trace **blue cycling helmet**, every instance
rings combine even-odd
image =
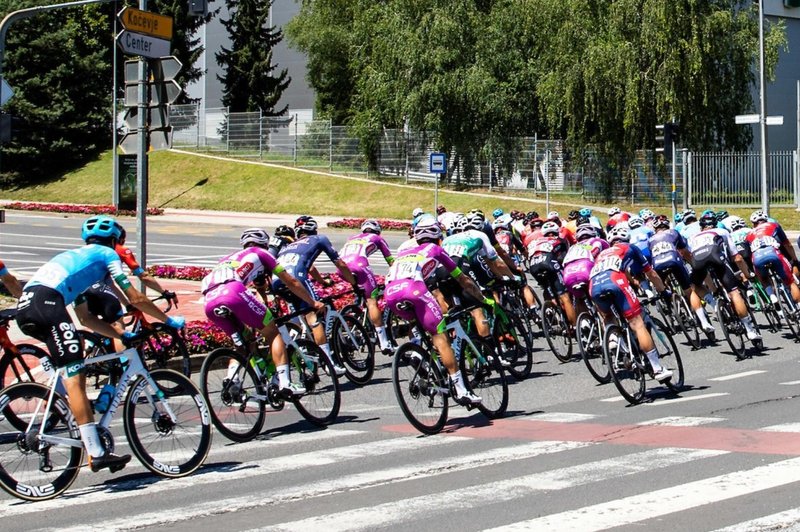
[[[591,216],[592,210],[589,208],[583,208],[579,210],[579,216],[582,217],[587,217],[587,218]]]
[[[675,223],[677,223],[682,222],[683,218],[683,213],[681,212],[676,212],[676,213],[673,218]]]
[[[82,227],[82,239],[86,241],[91,238],[97,238],[106,239],[115,238],[119,240],[121,233],[121,226],[110,216],[101,215],[91,217],[85,221]]]
[[[497,219],[499,217],[503,215],[504,213],[503,209],[499,208],[496,208],[492,213],[493,218]]]

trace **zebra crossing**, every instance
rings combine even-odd
[[[62,498],[29,505],[5,496],[0,501],[0,516],[8,530],[121,530],[170,526],[171,530],[195,530],[200,522],[210,529],[289,531],[323,530],[327,532],[381,528],[427,530],[603,530],[621,527],[640,527],[659,519],[676,529],[741,531],[791,526],[800,520],[800,507],[793,493],[800,478],[800,446],[787,455],[731,451],[721,439],[716,446],[674,445],[670,438],[664,446],[630,444],[626,442],[586,440],[571,437],[567,427],[592,424],[602,428],[601,416],[564,412],[531,415],[506,423],[520,430],[497,437],[493,426],[473,429],[486,432],[478,438],[470,430],[425,437],[397,432],[332,428],[302,432],[277,433],[245,444],[216,443],[203,469],[189,477],[171,480],[154,479],[134,461],[124,472],[101,483],[87,471]],[[636,424],[642,429],[698,430],[727,423],[723,417],[670,417],[655,418]],[[766,436],[800,432],[798,423],[760,428]],[[777,493],[772,504],[749,505],[743,515],[739,501]],[[534,438],[524,428],[540,424],[553,425],[551,432]],[[124,502],[125,514],[110,517],[97,509],[118,506]],[[564,428],[564,440],[549,437]],[[619,429],[614,425],[604,425],[610,433]],[[785,501],[786,507],[775,507],[774,501]],[[696,521],[698,512],[708,521]]]

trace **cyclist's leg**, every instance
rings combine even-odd
[[[757,340],[761,338],[747,311],[746,303],[742,295],[738,279],[730,265],[727,261],[721,260],[715,266],[717,275],[725,289],[728,293],[735,311],[747,331],[748,340]]]
[[[366,297],[366,307],[369,318],[376,331],[381,351],[389,355],[393,350],[388,338],[382,314],[377,303],[378,292],[377,283],[374,273],[368,263],[359,268],[353,269],[351,266],[351,271],[355,276],[360,288],[364,293]]]

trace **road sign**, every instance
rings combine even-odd
[[[175,80],[171,80],[166,82],[150,82],[149,98],[146,105],[153,106],[172,104],[181,94],[182,90]],[[136,107],[138,104],[138,85],[126,85],[125,90],[125,107]]]
[[[150,66],[155,80],[159,80],[168,81],[173,80],[182,69],[182,63],[174,56],[166,56],[150,62]]]
[[[0,105],[5,105],[8,101],[14,94],[14,91],[4,78],[0,82]]]
[[[745,115],[735,115],[735,124],[751,124],[758,123],[760,119],[760,114],[749,114]]]
[[[769,125],[783,125],[783,121],[784,117],[781,115],[777,115],[779,116],[767,116],[766,120],[766,124]]]
[[[148,152],[170,149],[172,145],[172,127],[149,130],[148,137]],[[123,153],[130,154],[136,153],[138,148],[138,131],[131,131],[123,136],[119,146]]]
[[[435,152],[430,154],[429,167],[430,173],[443,174],[447,173],[446,155],[442,153]]]
[[[117,43],[124,52],[131,55],[138,55],[150,58],[156,58],[168,55],[170,52],[170,41],[146,35],[135,33],[125,30],[118,34],[117,39]]]
[[[143,34],[167,40],[171,40],[173,35],[173,21],[172,17],[162,15],[129,7],[125,7],[118,15],[120,21],[124,29],[140,34]],[[168,55],[168,52],[160,55]]]
[[[167,127],[169,124],[169,116],[167,107],[162,106],[148,108],[146,124],[150,129],[158,129]],[[125,124],[128,130],[131,131],[138,129],[138,107],[133,107],[126,110],[124,117]]]

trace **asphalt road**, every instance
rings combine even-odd
[[[612,385],[598,386],[580,361],[559,364],[538,338],[533,377],[511,385],[508,416],[493,422],[459,407],[451,407],[450,423],[439,437],[420,437],[400,413],[390,381],[390,359],[380,354],[374,381],[359,389],[346,384],[339,421],[325,430],[315,429],[290,408],[268,414],[263,435],[248,444],[232,444],[217,433],[206,466],[191,477],[171,481],[154,478],[135,462],[117,475],[84,471],[66,495],[49,503],[27,504],[0,494],[0,517],[8,530],[163,528],[174,530],[342,530],[388,528],[399,530],[478,530],[496,528],[542,530],[664,529],[679,530],[764,530],[800,524],[800,505],[796,496],[800,474],[800,365],[800,346],[785,335],[764,333],[766,350],[758,356],[738,362],[723,342],[695,352],[680,343],[688,388],[677,397],[648,381],[648,402],[629,408]],[[79,218],[11,214],[0,230],[0,255],[12,269],[28,271],[62,249],[78,245]],[[215,225],[162,225],[154,220],[150,225],[149,261],[206,265],[238,246],[238,228]],[[117,446],[124,452],[126,445],[120,426],[116,426]],[[329,232],[337,246],[348,233]],[[403,238],[391,236],[393,246]]]

